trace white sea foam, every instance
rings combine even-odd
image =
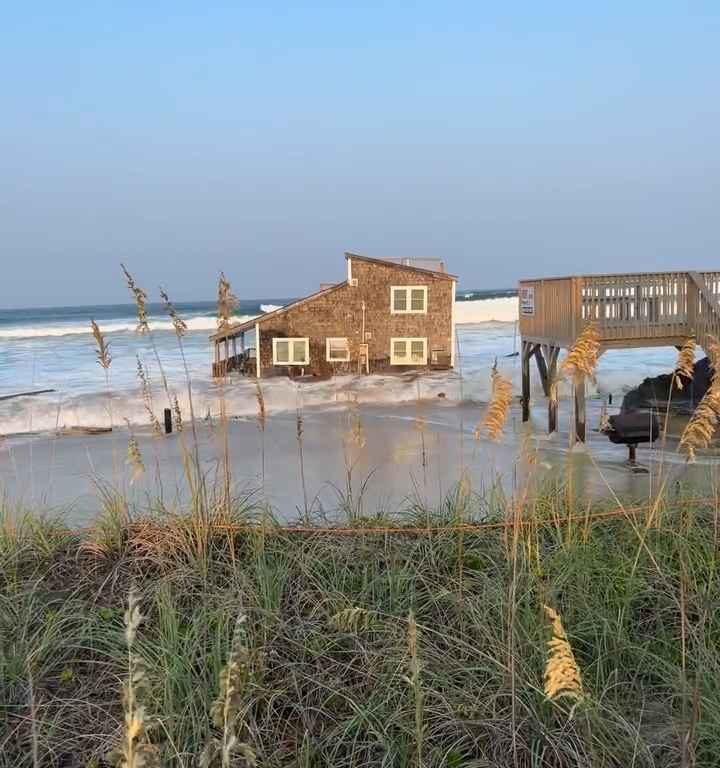
[[[456,324],[475,324],[489,322],[513,322],[518,318],[517,299],[513,297],[456,302]],[[0,328],[0,339],[19,339],[46,338],[83,335],[90,335],[89,318],[87,322],[61,323],[54,325],[31,325]],[[138,324],[131,318],[120,318],[114,321],[99,323],[103,334],[127,333],[133,332]],[[188,331],[213,331],[217,326],[217,318],[213,316],[199,316],[186,318]],[[150,328],[155,331],[173,331],[173,326],[169,319],[157,317],[150,317]],[[280,309],[280,305],[264,304],[259,307],[264,314]],[[234,319],[235,322],[243,322],[252,319],[255,315],[244,315]]]
[[[520,358],[511,355],[518,345],[514,322],[517,318],[517,298],[503,298],[456,302],[458,352],[456,372],[435,372],[421,376],[340,376],[330,380],[305,382],[300,393],[296,383],[285,377],[263,379],[262,385],[269,414],[294,410],[301,395],[304,407],[334,407],[356,397],[362,403],[392,404],[444,396],[443,402],[457,402],[460,397],[482,405],[489,398],[491,365],[495,362],[513,380],[515,393],[520,391]],[[24,397],[0,402],[0,434],[24,432],[51,431],[59,427],[108,425],[109,416],[105,381],[92,352],[91,343],[71,344],[74,334],[88,334],[89,326],[77,324],[47,328],[7,328],[0,332],[0,339],[27,338],[8,358],[7,372],[2,390],[7,393],[51,387],[58,391],[35,397]],[[189,318],[190,329],[204,333],[188,334],[184,350],[192,378],[194,412],[200,418],[219,415],[221,398],[225,398],[225,412],[234,417],[254,417],[257,408],[255,380],[233,377],[222,390],[210,377],[210,346],[205,334],[216,328],[214,316]],[[113,363],[110,371],[114,422],[121,425],[125,418],[135,425],[147,424],[147,416],[140,397],[136,377],[136,352],[143,357],[152,379],[156,414],[160,417],[167,404],[154,359],[142,338],[131,335],[113,340]],[[601,358],[596,385],[590,388],[590,395],[613,393],[619,401],[623,392],[639,384],[645,376],[652,376],[673,369],[675,350],[658,348],[653,350],[625,350],[608,352]],[[184,364],[173,336],[158,333],[156,341],[171,390],[177,393],[184,413],[189,413],[184,376]],[[108,334],[133,331],[136,324],[127,318],[101,326]],[[532,371],[532,394],[539,401],[544,397],[534,367]],[[164,318],[152,318],[155,330],[171,330],[171,324]],[[67,342],[56,340],[45,343],[40,336],[69,336]],[[263,305],[263,310],[271,311],[275,305]]]
[[[86,323],[71,323],[52,326],[19,326],[0,329],[0,339],[25,339],[87,335],[91,334],[90,323],[89,319]],[[119,320],[99,324],[103,334],[109,334],[134,332],[137,327],[137,322],[132,320]],[[185,321],[190,331],[214,331],[217,327],[217,318],[213,316],[188,317]],[[149,324],[153,331],[173,331],[173,325],[169,319],[161,318],[150,318]],[[242,322],[252,319],[255,315],[246,315],[234,318],[234,322]]]
[[[455,324],[475,324],[491,322],[515,322],[518,318],[518,297],[503,297],[478,300],[464,301],[458,301],[455,305]]]

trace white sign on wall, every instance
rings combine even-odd
[[[524,316],[534,316],[535,312],[535,291],[534,287],[522,287],[520,290],[520,314]]]

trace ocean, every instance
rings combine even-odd
[[[180,352],[172,326],[160,305],[148,305],[152,337],[137,335],[134,304],[11,310],[0,310],[0,434],[6,436],[52,432],[62,428],[107,426],[110,419],[108,404],[110,395],[114,423],[148,424],[137,375],[138,356],[148,371],[157,414],[167,405],[152,344],[156,346],[168,383],[186,415],[189,407]],[[520,385],[519,358],[511,356],[520,344],[516,335],[517,301],[515,290],[465,291],[459,292],[456,313],[459,354],[457,371],[449,373],[432,373],[422,377],[372,375],[368,377],[341,376],[332,380],[303,385],[301,390],[287,379],[266,379],[263,384],[269,412],[293,410],[301,397],[304,406],[322,406],[351,398],[370,403],[396,403],[443,395],[446,399],[487,400],[490,369],[495,361]],[[208,338],[216,327],[215,302],[177,303],[176,308],[189,327],[182,343],[192,380],[193,403],[197,417],[217,416],[221,396],[231,416],[254,414],[256,405],[254,381],[233,378],[224,389],[210,377],[212,350]],[[670,371],[675,361],[675,349],[611,351],[602,356],[593,393],[603,398],[611,393],[618,397],[647,377]],[[98,364],[89,323],[94,318],[109,342],[112,359],[108,380]],[[240,302],[238,320],[254,317],[289,302],[285,297]],[[52,389],[45,394],[2,399],[10,394]],[[534,392],[540,392],[539,380],[533,381]]]

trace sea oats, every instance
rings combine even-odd
[[[720,382],[713,376],[713,381],[695,410],[684,430],[679,443],[679,449],[685,451],[689,462],[694,462],[696,458],[696,451],[708,447],[714,435],[717,425],[720,420]]]
[[[126,279],[128,287],[133,295],[136,306],[138,320],[138,324],[136,329],[138,333],[143,334],[150,331],[147,315],[147,295],[145,291],[138,286],[124,264],[121,263],[121,267]]]
[[[560,368],[563,374],[572,375],[584,375],[593,379],[600,353],[599,332],[596,324],[590,322],[582,331],[569,351]]]
[[[162,289],[160,289],[160,294],[166,311],[170,317],[177,336],[181,337],[187,332],[187,325],[177,312],[176,308],[169,298],[168,294]]]
[[[174,393],[172,403],[173,411],[175,423],[175,428],[176,432],[183,432],[183,423],[182,414],[177,394]]]
[[[97,359],[100,366],[106,370],[110,368],[111,361],[112,359],[109,350],[109,343],[107,343],[96,321],[93,319],[91,322],[91,330],[97,346]]]
[[[219,694],[211,709],[212,722],[215,728],[222,733],[220,737],[213,736],[206,745],[199,762],[201,768],[212,768],[216,766],[224,768],[237,764],[237,757],[246,765],[253,766],[257,763],[255,755],[249,744],[239,742],[239,738],[245,701],[251,679],[250,655],[247,643],[246,623],[247,619],[244,614],[240,614],[235,625],[231,650],[227,663],[220,673],[219,680]]]
[[[158,747],[151,743],[148,736],[149,719],[144,701],[149,698],[147,669],[143,658],[133,651],[138,631],[144,618],[140,610],[139,596],[133,587],[128,598],[128,605],[124,615],[125,639],[128,655],[128,674],[123,686],[124,732],[120,743],[108,756],[108,761],[119,768],[160,768],[160,757]]]
[[[138,478],[144,474],[145,468],[140,449],[136,439],[131,429],[129,420],[125,419],[129,430],[126,463],[131,469],[131,478],[130,483],[133,484]]]
[[[257,419],[258,425],[261,431],[265,432],[266,422],[266,407],[264,395],[262,388],[258,381],[256,385]]]
[[[710,385],[691,417],[682,434],[679,444],[679,450],[686,452],[689,462],[695,462],[697,450],[707,448],[712,440],[720,418],[720,376],[718,372],[720,368],[720,342],[713,336],[708,336],[705,347],[712,369]]]
[[[217,322],[219,329],[229,325],[234,312],[239,303],[237,298],[232,292],[230,283],[227,279],[223,272],[221,271],[218,284]]]
[[[548,700],[555,700],[561,697],[568,697],[579,701],[584,698],[584,694],[580,671],[558,613],[549,606],[545,606],[544,610],[550,625],[551,637],[547,644],[548,651],[544,675],[544,686],[545,694]]]
[[[683,380],[688,381],[692,380],[694,373],[694,367],[696,344],[694,337],[690,337],[685,342],[679,351],[676,364],[674,381],[679,390],[683,390]]]
[[[496,441],[501,437],[512,403],[512,384],[510,380],[499,372],[496,363],[492,367],[491,379],[492,383],[491,392],[491,400],[484,418],[477,426],[475,430],[475,439],[479,440],[486,429],[490,439]]]
[[[137,364],[136,368],[137,374],[141,387],[141,394],[144,406],[155,435],[162,436],[162,428],[153,408],[152,397],[152,393],[149,375],[147,369],[143,364],[138,353],[136,357]]]

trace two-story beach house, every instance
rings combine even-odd
[[[428,259],[378,259],[346,253],[347,278],[341,282],[321,287],[319,292],[246,322],[226,326],[211,337],[214,347],[213,376],[222,376],[234,370],[260,378],[275,375],[304,375],[325,376],[342,373],[401,371],[428,368],[448,369],[453,367],[455,358],[454,309],[457,277],[446,273],[442,262]]]

